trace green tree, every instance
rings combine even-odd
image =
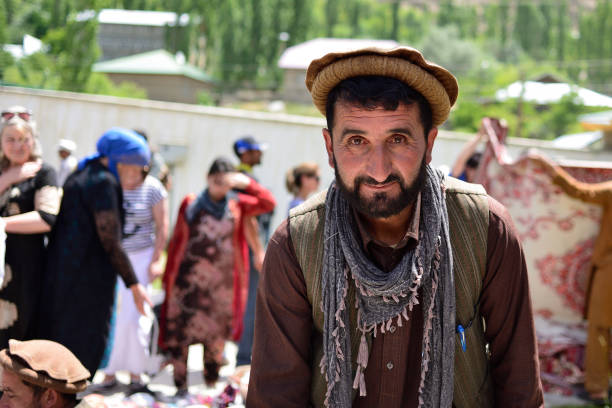
[[[350,25],[351,28],[350,35],[352,38],[356,38],[360,37],[362,33],[361,20],[365,6],[364,2],[361,0],[355,0],[348,3],[348,19],[351,24]],[[399,3],[399,0],[394,0],[394,3]],[[395,5],[392,6],[395,7]],[[395,24],[394,27],[395,30]]]
[[[552,49],[552,37],[553,17],[551,7],[551,5],[547,3],[543,3],[539,5],[539,10],[544,24],[541,28],[541,38],[540,42],[541,46],[539,50],[534,55],[543,58],[547,58],[548,56],[547,52]],[[560,7],[557,4],[556,7]]]
[[[555,41],[554,43],[556,52],[556,60],[559,62],[563,62],[566,56],[567,28],[569,25],[569,20],[567,16],[567,0],[560,0],[557,6]]]
[[[477,46],[472,42],[459,38],[459,32],[456,26],[448,26],[446,27],[432,28],[424,38],[420,45],[420,49],[427,58],[447,68],[456,75],[465,75],[470,73],[479,66],[480,60],[480,52]]]
[[[15,15],[17,6],[17,1],[19,0],[0,0],[2,4],[3,11],[5,15],[4,17],[5,19],[5,27],[12,23]]]
[[[410,7],[402,14],[403,20],[400,25],[400,30],[399,41],[403,43],[414,44],[422,40],[423,34],[426,32],[429,25],[428,14],[416,8]]]
[[[338,21],[339,5],[337,0],[326,0],[325,7],[325,19],[326,37],[334,37],[334,29]]]
[[[8,67],[5,72],[4,80],[8,83],[29,87],[52,89],[59,89],[59,73],[54,69],[55,65],[53,59],[49,56],[39,52],[16,61],[13,65]]]
[[[578,117],[583,113],[583,106],[576,93],[571,93],[562,97],[558,103],[552,104],[548,110],[542,114],[542,117],[538,131],[538,138],[547,139],[553,139],[566,133],[573,127],[578,124]]]
[[[544,23],[544,19],[539,9],[534,4],[525,2],[526,3],[521,2],[517,7],[517,14],[515,22],[514,31],[519,44],[529,55],[535,56],[542,48],[542,39]]]
[[[91,74],[91,70],[93,65],[98,58],[99,52],[96,39],[97,29],[97,19],[90,19],[83,21],[72,20],[64,27],[51,30],[45,38],[45,42],[49,44],[51,48],[51,53],[55,58],[58,70],[60,74],[60,89],[78,92],[83,92]]]
[[[440,0],[440,10],[438,14],[438,26],[445,26],[453,24],[455,22],[454,18],[456,11],[455,6],[453,0]]]
[[[0,1],[0,45],[6,43],[7,37],[6,31],[7,21],[7,14],[5,10],[6,4]],[[4,80],[4,72],[7,67],[12,64],[12,60],[11,56],[0,47],[0,81]]]
[[[392,23],[391,27],[390,38],[397,41],[399,38],[399,34],[400,12],[400,4],[401,0],[393,0],[390,5],[391,7],[391,11]]]

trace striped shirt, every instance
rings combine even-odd
[[[125,212],[125,223],[123,234],[122,247],[127,251],[135,251],[147,248],[153,246],[155,237],[154,234],[155,229],[154,226],[153,207],[163,199],[167,197],[167,193],[161,182],[151,176],[147,176],[142,184],[137,188],[133,190],[123,190],[123,205]]]

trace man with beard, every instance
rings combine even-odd
[[[522,249],[507,211],[480,187],[447,177],[429,166],[438,128],[446,119],[458,93],[457,81],[447,70],[425,60],[416,49],[398,48],[390,51],[371,49],[329,54],[311,63],[305,80],[314,102],[328,120],[323,134],[330,165],[335,169],[336,181],[325,191],[291,212],[288,220],[277,229],[268,246],[257,302],[255,341],[247,402],[248,407],[528,407],[544,406],[525,261]]]
[[[33,340],[21,342],[16,340],[9,340],[9,347],[0,351],[0,363],[2,367],[0,407],[5,408],[91,408],[85,401],[79,402],[76,397],[77,393],[84,391],[87,387],[90,373],[68,349],[56,342],[45,340]]]

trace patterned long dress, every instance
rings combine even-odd
[[[176,359],[181,359],[188,345],[200,343],[204,345],[204,361],[207,369],[214,372],[214,365],[220,365],[226,339],[231,336],[232,326],[233,272],[234,257],[233,234],[235,222],[234,216],[228,211],[228,216],[219,220],[202,210],[189,227],[189,237],[184,257],[169,300],[167,315],[168,321],[166,341]]]
[[[240,334],[242,321],[248,286],[248,275],[245,268],[248,263],[248,250],[244,235],[243,218],[269,211],[276,205],[270,192],[252,180],[245,192],[228,200],[228,210],[219,220],[202,209],[188,224],[185,215],[186,209],[195,197],[189,196],[184,199],[168,250],[168,260],[164,277],[166,297],[162,310],[161,322],[160,345],[169,352],[174,368],[174,380],[178,389],[186,388],[188,345],[203,343],[204,347],[204,376],[207,382],[215,381],[222,363],[225,341]]]

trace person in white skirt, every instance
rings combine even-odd
[[[123,191],[123,204],[125,212],[125,221],[122,245],[129,257],[139,282],[145,286],[164,273],[161,255],[166,243],[168,231],[168,207],[167,192],[159,180],[146,174],[146,169],[138,166],[118,165]],[[141,374],[144,373],[149,356],[150,326],[145,318],[139,314],[133,303],[129,301],[130,291],[120,281],[118,293],[116,325],[114,332],[114,339],[109,361],[104,371],[106,375],[102,384],[104,388],[110,388],[118,384],[114,374],[118,371],[129,371],[131,378],[130,387],[135,391],[145,387],[141,381]]]

